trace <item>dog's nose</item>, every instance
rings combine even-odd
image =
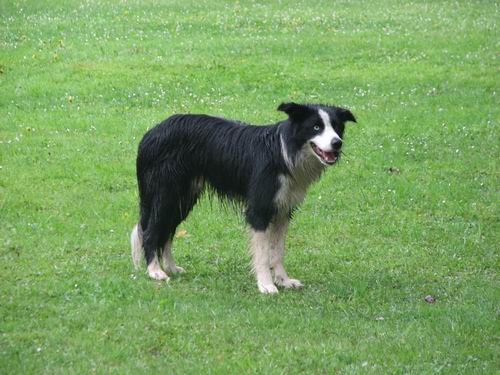
[[[334,150],[339,151],[342,146],[342,141],[339,139],[334,139],[331,144],[333,149]]]

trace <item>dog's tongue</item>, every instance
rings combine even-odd
[[[326,162],[331,162],[335,161],[335,157],[332,152],[328,152],[320,150],[323,158]]]
[[[337,158],[337,156],[335,156],[333,152],[329,152],[325,151],[318,147],[313,143],[312,144],[313,149],[316,153],[322,160],[323,161],[328,164],[332,164],[336,162]]]

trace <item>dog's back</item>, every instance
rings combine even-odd
[[[171,179],[185,191],[188,184],[201,179],[209,183],[218,194],[243,201],[247,194],[252,176],[263,164],[272,164],[283,172],[286,168],[280,156],[279,137],[277,126],[258,126],[248,125],[220,118],[203,115],[174,115],[147,132],[140,143],[137,161],[137,173],[141,195],[152,188],[159,189],[159,186],[151,186],[153,180],[166,184]]]

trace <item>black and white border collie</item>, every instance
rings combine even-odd
[[[345,122],[357,122],[349,110],[333,106],[314,104],[283,103],[277,109],[288,114],[288,119],[269,126],[253,126],[230,120],[204,115],[173,115],[147,132],[140,143],[137,160],[137,173],[140,202],[140,220],[131,233],[132,256],[136,268],[145,256],[149,277],[158,280],[168,280],[167,274],[185,271],[175,264],[171,251],[172,241],[177,227],[187,216],[206,187],[219,196],[242,203],[246,209],[245,214],[250,230],[252,261],[258,287],[261,293],[278,293],[277,285],[287,288],[298,288],[303,285],[300,281],[289,277],[283,265],[285,238],[290,218],[295,208],[303,201],[307,188],[320,177],[325,168],[334,164],[340,159]]]

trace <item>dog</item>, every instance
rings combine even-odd
[[[133,228],[131,236],[132,256],[136,268],[145,257],[148,275],[154,280],[168,280],[167,274],[184,272],[183,268],[176,265],[172,256],[172,242],[177,226],[186,218],[201,195],[207,190],[231,201],[240,202],[245,209],[245,217],[250,229],[250,243],[253,267],[259,291],[265,294],[278,293],[277,286],[288,288],[299,288],[304,285],[298,280],[289,277],[284,267],[285,238],[290,220],[294,211],[304,199],[308,187],[322,175],[326,168],[337,163],[341,157],[345,122],[356,122],[354,115],[347,109],[334,106],[317,104],[299,104],[291,102],[281,104],[277,109],[285,113],[288,118],[275,124],[258,126],[206,115],[175,114],[149,130],[140,141],[136,165],[140,203],[140,222]]]

